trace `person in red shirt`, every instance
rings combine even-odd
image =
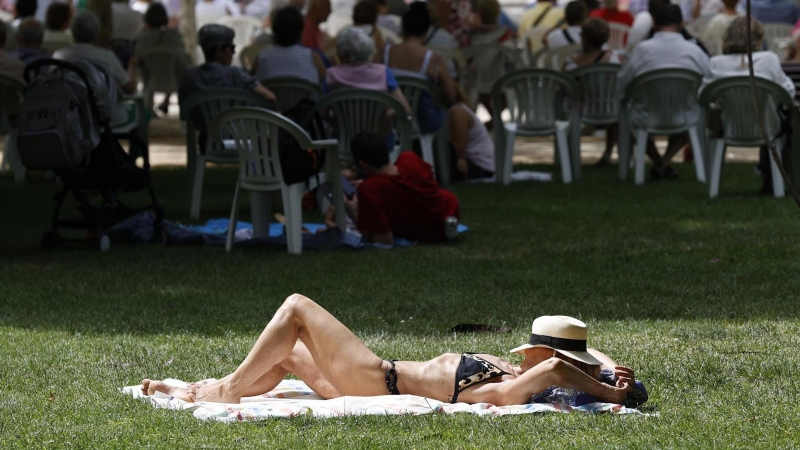
[[[325,52],[332,48],[335,44],[335,41],[327,36],[324,32],[320,30],[319,25],[326,22],[331,12],[331,0],[311,0],[305,18],[305,22],[300,43],[307,48],[318,50]]]
[[[627,11],[620,11],[618,8],[618,0],[604,0],[604,7],[596,9],[590,12],[589,16],[603,19],[609,22],[615,22],[631,27],[635,18]]]
[[[457,197],[451,192],[440,188],[435,179],[431,166],[412,152],[402,152],[394,164],[390,162],[384,139],[376,133],[362,133],[352,138],[351,147],[353,157],[366,178],[358,184],[356,195],[351,199],[346,199],[346,206],[358,229],[366,239],[376,243],[394,245],[394,237],[431,242],[446,240],[446,218],[451,217],[460,218],[460,207]]]

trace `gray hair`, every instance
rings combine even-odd
[[[376,51],[375,45],[373,39],[360,29],[352,27],[347,27],[340,31],[336,38],[337,53],[342,62],[353,63],[362,63],[372,61]]]
[[[23,20],[18,27],[16,33],[16,38],[21,44],[28,45],[42,45],[44,34],[44,26],[41,22],[31,17]]]
[[[75,42],[80,43],[92,43],[96,41],[100,30],[100,24],[96,15],[90,11],[84,10],[76,13],[72,21],[70,28],[72,34]]]
[[[764,36],[764,28],[760,21],[753,18],[751,22],[752,38],[752,42],[748,39],[747,28],[747,21],[746,17],[740,17],[733,20],[724,35],[722,50],[723,54],[743,54],[748,52],[748,46],[753,53],[761,50]]]

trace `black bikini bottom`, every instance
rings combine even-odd
[[[397,387],[397,379],[398,379],[395,367],[395,360],[390,360],[391,368],[386,371],[385,380],[387,388],[392,395],[401,395]]]

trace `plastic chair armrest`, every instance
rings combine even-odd
[[[338,148],[338,139],[324,139],[322,140],[315,140],[311,142],[313,148]]]

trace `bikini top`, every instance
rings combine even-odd
[[[483,383],[500,376],[509,374],[498,367],[494,364],[472,353],[463,353],[456,371],[455,383],[455,387],[451,403],[457,403],[459,393],[472,386]]]

